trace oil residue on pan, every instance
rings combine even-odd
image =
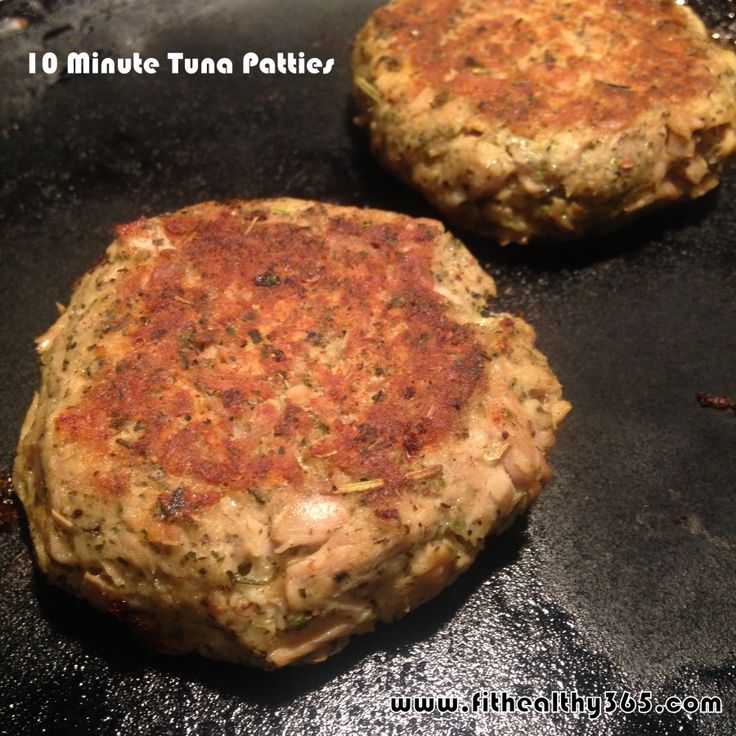
[[[269,734],[339,734],[343,733],[514,734],[717,735],[736,732],[736,656],[732,600],[736,568],[733,415],[702,409],[693,398],[699,391],[734,395],[736,350],[729,327],[736,320],[735,213],[736,180],[731,169],[718,191],[689,206],[663,211],[616,235],[558,250],[492,251],[479,239],[473,249],[497,281],[504,308],[528,317],[575,407],[555,451],[556,478],[526,522],[491,542],[474,567],[445,595],[396,624],[384,626],[325,664],[264,675],[245,668],[152,654],[132,641],[125,629],[36,578],[23,521],[0,534],[0,625],[3,631],[0,700],[4,733]],[[0,42],[2,160],[0,305],[1,457],[9,459],[38,375],[32,340],[53,320],[53,301],[66,302],[73,280],[90,266],[108,241],[111,225],[210,198],[293,195],[432,215],[428,207],[379,171],[350,123],[348,42],[378,2],[355,1],[330,10],[315,2],[190,3],[100,3],[89,0],[58,5]],[[43,35],[67,24],[73,28],[45,40],[59,54],[79,48],[162,55],[174,49],[204,56],[309,48],[338,59],[333,73],[317,80],[218,77],[33,80],[25,74],[26,52],[44,49]],[[652,690],[655,705],[668,695],[719,696],[723,702],[722,714],[614,713],[595,720],[570,715],[463,713],[475,692],[494,690],[533,695],[568,689],[591,695]],[[458,695],[459,712],[391,712],[390,695]],[[729,22],[730,2],[695,5],[712,22]],[[3,17],[20,6],[6,2]]]

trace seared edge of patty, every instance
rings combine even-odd
[[[432,221],[420,221],[431,235],[433,285],[449,318],[470,328],[484,355],[477,388],[462,407],[449,435],[421,452],[406,465],[406,484],[397,491],[344,484],[340,489],[278,488],[202,490],[196,497],[172,490],[199,482],[186,472],[173,479],[131,463],[129,488],[119,489],[115,480],[100,481],[93,469],[107,470],[105,457],[59,430],[60,420],[81,404],[98,368],[92,355],[102,327],[109,352],[129,350],[114,318],[118,285],[165,249],[175,247],[164,216],[123,227],[102,264],[82,278],[65,313],[38,342],[43,380],[22,428],[14,474],[15,487],[26,508],[39,564],[52,581],[129,620],[147,639],[170,652],[196,651],[213,658],[244,662],[268,668],[299,661],[318,661],[340,648],[351,634],[370,630],[376,620],[391,621],[433,596],[467,568],[490,532],[501,530],[536,497],[550,475],[544,456],[553,443],[555,430],[569,408],[543,356],[533,347],[534,331],[522,320],[492,310],[489,300],[496,287],[463,246]],[[388,213],[289,200],[203,204],[174,215],[212,220],[225,215],[242,218],[244,229],[255,211],[270,222],[298,225],[341,216],[397,228],[417,228],[416,221]],[[301,457],[308,478],[321,478],[327,458]],[[275,401],[282,404],[310,396],[307,387],[291,384]],[[112,435],[109,447],[122,440],[120,464],[131,441]]]

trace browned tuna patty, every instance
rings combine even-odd
[[[43,377],[22,431],[13,479],[27,512],[40,566],[54,582],[127,619],[161,648],[270,667],[325,658],[356,633],[397,617],[439,592],[470,564],[488,534],[505,526],[536,497],[550,474],[544,457],[569,406],[543,356],[533,347],[534,331],[520,319],[493,311],[494,284],[464,247],[436,222],[382,212],[282,199],[203,205],[121,226],[103,262],[81,279],[64,314],[38,342]]]
[[[567,0],[395,0],[374,13],[357,37],[353,56],[354,93],[360,109],[358,121],[368,131],[374,153],[389,170],[416,187],[446,215],[460,225],[497,238],[502,243],[576,236],[591,229],[608,228],[655,204],[703,195],[717,184],[723,161],[736,150],[736,54],[714,44],[694,12],[667,0]]]

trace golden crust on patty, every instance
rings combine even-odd
[[[658,202],[701,195],[717,184],[721,163],[736,150],[736,55],[714,44],[692,10],[668,1],[642,0],[550,3],[542,0],[396,0],[375,12],[357,38],[353,57],[354,92],[361,110],[359,122],[368,129],[374,151],[386,167],[420,189],[439,209],[462,225],[496,236],[503,242],[575,235],[592,228],[606,227]]]
[[[488,532],[500,529],[536,497],[549,474],[544,456],[568,407],[543,356],[533,348],[534,332],[523,321],[491,310],[496,287],[463,246],[436,222],[380,212],[285,199],[201,205],[120,227],[104,261],[81,280],[65,313],[39,341],[43,382],[21,433],[14,481],[27,511],[40,565],[55,582],[128,619],[160,647],[270,667],[326,657],[353,634],[400,615],[440,591],[469,565]]]

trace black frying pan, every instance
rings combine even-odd
[[[524,314],[538,329],[540,342],[574,406],[552,458],[556,477],[528,518],[495,540],[456,585],[405,619],[358,639],[328,663],[267,674],[192,657],[161,657],[136,643],[122,625],[44,583],[34,571],[23,515],[3,525],[0,541],[0,734],[391,734],[736,734],[736,648],[734,594],[736,575],[736,416],[699,407],[696,392],[736,393],[736,176],[729,174],[718,191],[695,203],[666,209],[617,234],[570,246],[500,250],[476,238],[469,244],[498,281],[501,307]],[[425,203],[377,169],[350,121],[348,57],[352,37],[377,2],[365,0],[337,3],[216,0],[212,2],[7,0],[0,7],[0,227],[0,440],[0,456],[9,468],[20,424],[38,377],[32,339],[54,320],[54,301],[67,301],[72,282],[105,250],[114,224],[210,198],[293,195],[432,215]],[[319,77],[101,77],[27,76],[27,52],[81,50],[120,55],[136,51],[160,57],[173,50],[206,57],[299,50],[337,59],[333,73]],[[588,695],[650,691],[656,704],[669,695],[719,696],[723,714],[615,713],[593,720],[583,716],[465,713],[475,690],[541,695],[562,689]],[[457,695],[456,713],[393,713],[390,695]],[[727,36],[731,2],[697,6]],[[30,21],[24,31],[8,18],[20,16]]]

